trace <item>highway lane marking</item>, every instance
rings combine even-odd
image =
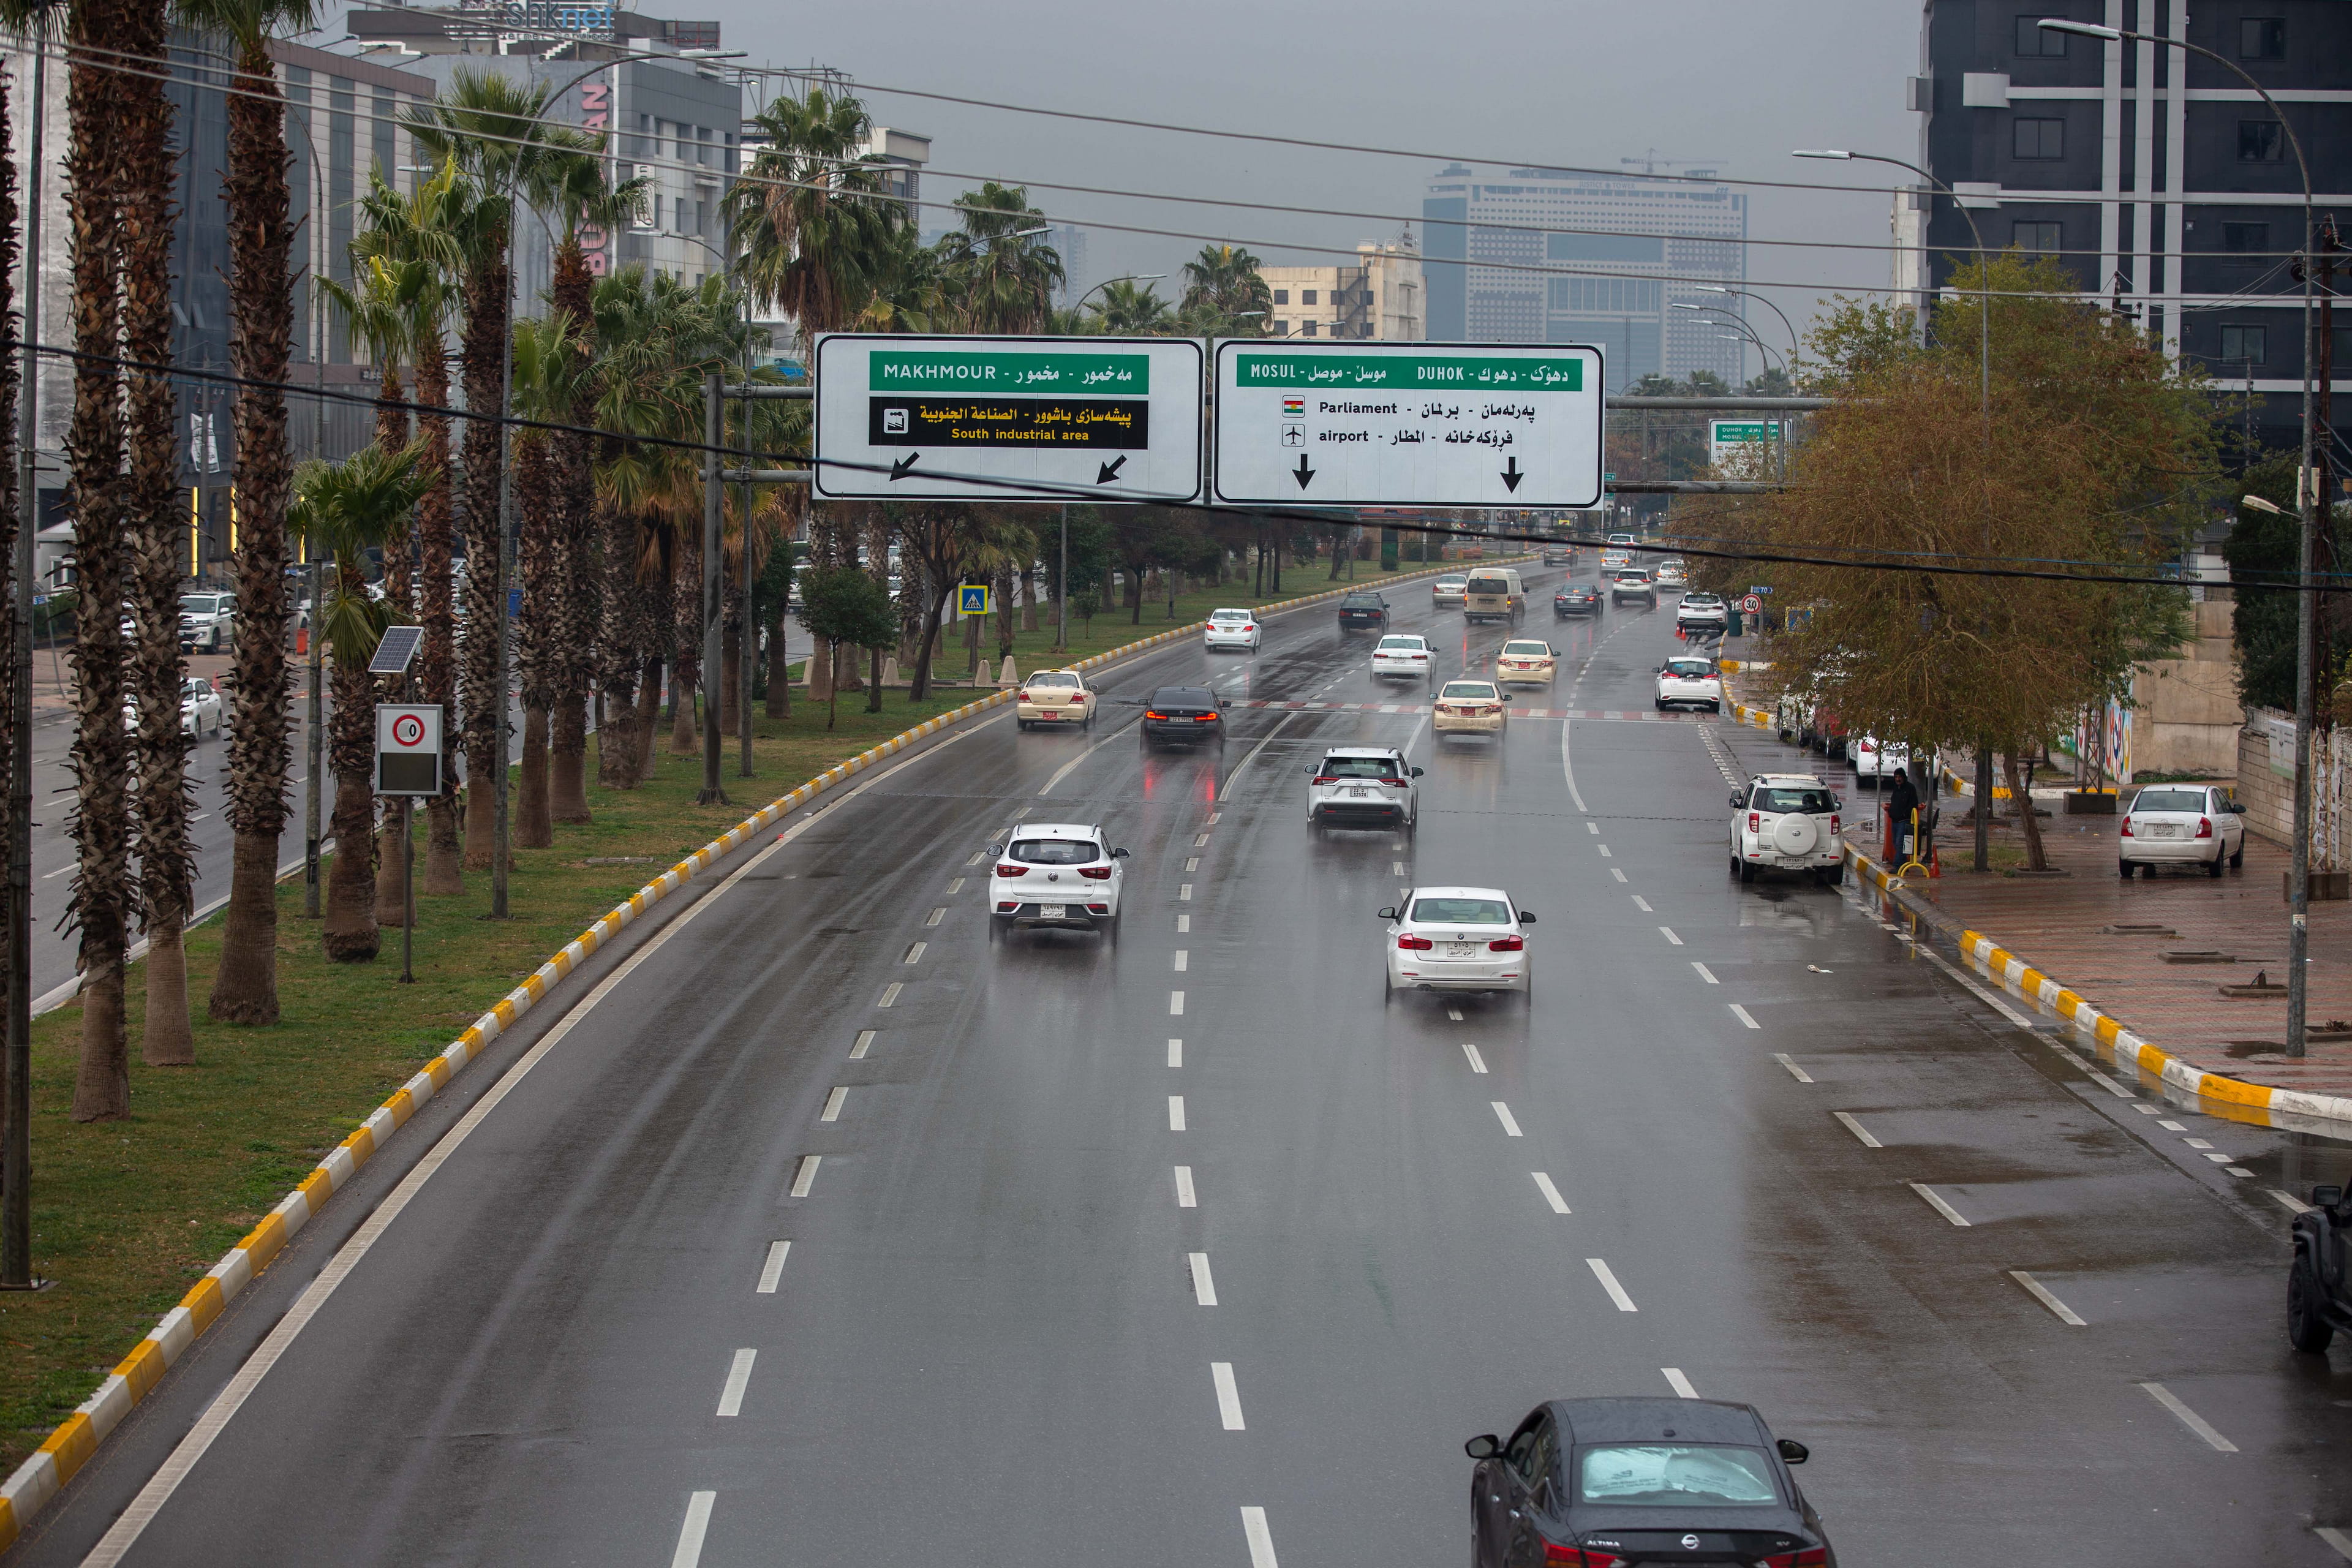
[[[735,1352],[723,1386],[717,1411],[718,1418],[731,1418],[739,1416],[757,1353],[756,1349],[745,1348]]]
[[[870,1029],[859,1031],[849,1055],[849,1059],[864,1059],[877,1036],[877,1031]]]
[[[1098,751],[1118,740],[1140,721],[1139,717],[1129,724],[1122,724],[1102,739],[1091,744],[1055,772],[1037,792],[1039,796],[1046,795],[1063,780]]]
[[[1209,826],[1213,826],[1220,821],[1222,814],[1220,810],[1211,813],[1206,820]]]
[[[1192,1208],[1198,1206],[1192,1174],[1192,1167],[1180,1165],[1173,1168],[1175,1186],[1178,1205],[1182,1208]]]
[[[837,1086],[830,1091],[820,1118],[821,1122],[835,1122],[844,1105],[848,1089],[845,1086]]]
[[[2086,1077],[2121,1100],[2136,1100],[2137,1091],[2089,1066],[2071,1052],[2060,1039],[2037,1028],[2032,1021],[2008,1005],[2002,997],[1979,984],[1971,975],[1962,972],[1924,944],[1913,943],[1913,950],[1927,958],[1955,981],[2020,1029],[2045,1044],[2071,1064],[2084,1071]]]
[[[1618,1310],[1623,1312],[1636,1312],[1638,1309],[1613,1273],[1605,1260],[1598,1258],[1586,1258],[1588,1266],[1609,1294]]]
[[[2279,1189],[2270,1189],[2270,1194],[2288,1209],[2291,1214],[2300,1214],[2310,1212],[2311,1205],[2305,1204],[2290,1194]]]
[[[1683,940],[1669,927],[1662,925],[1657,928],[1672,945],[1684,945]]]
[[[1244,1505],[1240,1510],[1253,1568],[1278,1568],[1270,1531],[1264,1507]]]
[[[1774,1058],[1781,1065],[1801,1083],[1810,1084],[1815,1081],[1785,1053],[1774,1053]]]
[[[2008,1274],[2063,1322],[2071,1326],[2087,1326],[2084,1321],[2029,1273],[2022,1270],[2011,1269]]]
[[[1168,1115],[1170,1131],[1182,1131],[1187,1130],[1186,1113],[1184,1097],[1181,1095],[1170,1095],[1168,1099]]]
[[[1685,1399],[1697,1399],[1699,1395],[1691,1381],[1679,1368],[1664,1367],[1660,1370],[1672,1389],[1678,1397]]]
[[[1168,1041],[1168,1066],[1173,1069],[1182,1067],[1183,1040],[1180,1037],[1170,1037]]]
[[[1560,740],[1560,755],[1565,781],[1572,800],[1580,812],[1590,812],[1581,796],[1573,775],[1570,750],[1570,733],[1573,721],[1563,719]]]
[[[1462,1042],[1462,1047],[1475,1074],[1486,1075],[1488,1070],[1475,1044],[1469,1042]]]
[[[1169,1009],[1171,1016],[1181,1016],[1184,1011],[1184,1004],[1185,993],[1181,990],[1171,990],[1170,994],[1170,1005]]]
[[[1176,931],[1181,934],[1190,933],[1190,914],[1180,914],[1177,918]]]
[[[77,868],[73,862],[68,864],[51,872],[44,874],[40,879],[52,879],[57,877],[68,874]]]
[[[1013,813],[1011,820],[1017,823],[1030,816],[1031,807],[1024,805]]]
[[[1625,883],[1628,879],[1622,870],[1612,867],[1611,872],[1613,878],[1621,883]]]
[[[1212,1363],[1213,1376],[1223,1429],[1230,1431],[1244,1430],[1244,1425],[1232,1363],[1223,1362]]]
[[[208,812],[195,813],[187,819],[191,826],[196,823],[208,819],[213,815]],[[307,782],[305,779],[294,782]]]
[[[987,851],[976,851],[967,859],[967,866],[977,866],[982,864],[987,858]]]
[[[801,1198],[808,1196],[823,1156],[816,1154],[808,1154],[802,1157],[788,1194],[792,1198]]]
[[[1187,858],[1183,869],[1188,873],[1196,871],[1199,862],[1199,857]]]
[[[903,988],[903,983],[892,982],[885,989],[877,1004],[877,1008],[887,1008],[893,1005]]]
[[[948,911],[945,907],[938,907],[931,910],[926,920],[925,924],[927,928],[936,928]]]
[[[1953,1205],[1924,1184],[1913,1182],[1906,1184],[1955,1226],[1969,1227],[1972,1223],[1959,1214]]]
[[[1884,1147],[1880,1141],[1865,1130],[1856,1118],[1846,1111],[1833,1111],[1832,1116],[1842,1123],[1867,1148],[1879,1149]]]
[[[1211,835],[1205,832],[1196,835],[1194,842],[1194,847],[1206,847],[1210,841]]]
[[[1189,966],[1189,950],[1175,950],[1172,954],[1172,968],[1174,972],[1181,973],[1187,971]]]
[[[2227,1164],[2234,1161],[2235,1156],[2219,1152],[2207,1152],[2202,1156],[2210,1162],[2219,1164]]]
[[[948,896],[954,896],[960,893],[964,885],[966,879],[960,877],[951,880],[946,890]]]
[[[1588,820],[1585,825],[1591,834],[1597,836],[1600,831],[1597,822]]]
[[[2328,1526],[2314,1526],[2315,1533],[2325,1542],[2348,1562],[2352,1562],[2352,1535],[2342,1530]]]
[[[1190,901],[1192,895],[1192,885],[1189,883],[1181,884],[1178,895],[1180,901]]]
[[[2178,1132],[2186,1131],[2185,1126],[2180,1122],[2168,1119],[2163,1119],[2157,1121],[2158,1126],[2167,1131]]]
[[[1506,1101],[1496,1100],[1490,1103],[1507,1136],[1517,1138],[1524,1136]]]
[[[1610,847],[1605,844],[1596,846],[1602,858],[1613,858]]]
[[[2239,1448],[2160,1383],[2144,1382],[2138,1385],[2215,1450],[2227,1453],[2238,1452]]]
[[[792,1244],[790,1240],[780,1239],[772,1242],[766,1255],[755,1289],[755,1293],[775,1294]]]
[[[1654,912],[1651,905],[1640,895],[1632,895],[1633,900],[1643,912]]]
[[[1391,860],[1391,875],[1402,877],[1406,873],[1402,860]]]
[[[1188,1255],[1188,1262],[1197,1304],[1206,1307],[1213,1307],[1218,1304],[1209,1258],[1205,1252],[1192,1252]]]
[[[2197,1138],[2187,1138],[2182,1141],[2188,1148],[2202,1150],[2210,1150],[2213,1147],[2210,1141]],[[2179,1131],[2182,1130],[2179,1123],[2173,1123],[2170,1130]],[[2159,1121],[2158,1126],[2166,1126],[2165,1122]]]
[[[2132,1107],[2137,1112],[2148,1115],[2161,1115],[2161,1107],[2144,1103],[2137,1103]]]
[[[1712,973],[1706,964],[1697,961],[1692,961],[1692,966],[1698,973],[1706,984],[1719,984],[1719,981]]]
[[[1297,715],[1295,711],[1286,714],[1234,768],[1230,772],[1217,787],[1215,798],[1221,801],[1232,798],[1234,787],[1238,778],[1275,740]]]
[[[1532,1176],[1540,1192],[1555,1214],[1569,1215],[1571,1211],[1549,1174],[1543,1172],[1533,1172]]]
[[[698,1490],[691,1494],[671,1562],[671,1568],[698,1568],[716,1495],[714,1490]]]
[[[1731,1004],[1727,1006],[1747,1028],[1760,1030],[1761,1026],[1748,1011],[1743,1005],[1737,1004]]]
[[[927,947],[927,942],[919,941],[911,944],[901,963],[910,965],[919,962]]]

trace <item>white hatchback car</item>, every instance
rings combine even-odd
[[[1822,885],[1837,885],[1844,879],[1841,848],[1841,802],[1823,781],[1812,774],[1761,774],[1730,796],[1729,858],[1731,871],[1743,882],[1752,881],[1760,869],[1810,871]]]
[[[1393,677],[1427,679],[1434,673],[1435,656],[1426,637],[1418,635],[1392,634],[1382,637],[1371,653],[1371,671],[1375,678]]]
[[[1005,927],[1097,930],[1118,918],[1127,849],[1112,847],[1100,826],[1021,823],[997,858],[991,879],[992,931]]]
[[[2221,877],[2225,865],[2234,868],[2242,867],[2245,838],[2243,807],[2230,799],[2226,789],[2209,785],[2149,785],[2138,791],[2118,829],[2118,873],[2128,880],[2137,867],[2146,867],[2151,876],[2158,864],[2198,865],[2213,877]]]
[[[1714,659],[1699,656],[1679,656],[1667,658],[1661,667],[1655,680],[1655,707],[1662,711],[1682,705],[1703,707],[1716,712],[1721,711],[1722,687]]]
[[[1546,642],[1537,639],[1516,639],[1506,640],[1495,658],[1496,679],[1506,685],[1551,685],[1555,679],[1558,658],[1557,651]]]
[[[1393,748],[1335,747],[1327,752],[1319,764],[1306,769],[1310,777],[1307,816],[1311,826],[1370,826],[1411,830],[1417,823],[1418,779],[1424,770],[1408,765],[1402,752]]]
[[[1384,998],[1392,998],[1395,990],[1478,991],[1531,994],[1531,968],[1523,929],[1536,921],[1534,913],[1517,905],[1503,889],[1464,887],[1433,887],[1412,889],[1402,905],[1378,911],[1388,921]]]
[[[1255,652],[1262,647],[1262,629],[1255,615],[1247,609],[1223,608],[1213,611],[1203,630],[1203,647],[1209,650],[1237,647]]]
[[[1035,671],[1022,684],[1016,698],[1016,727],[1024,731],[1038,724],[1070,724],[1083,729],[1091,728],[1102,702],[1081,671],[1063,669]]]

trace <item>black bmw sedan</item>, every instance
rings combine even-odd
[[[1549,1402],[1530,1413],[1507,1441],[1485,1434],[1465,1445],[1475,1464],[1472,1495],[1475,1568],[1511,1568],[1537,1564],[1600,1568],[1660,1562],[1763,1568],[1834,1568],[1835,1558],[1818,1517],[1789,1471],[1808,1457],[1804,1445],[1773,1436],[1752,1406],[1687,1399],[1587,1398]]]
[[[1603,608],[1603,598],[1599,586],[1591,584],[1568,584],[1556,592],[1553,602],[1556,618],[1581,615],[1601,616]]]
[[[1224,703],[1214,692],[1201,687],[1171,686],[1155,689],[1145,701],[1140,734],[1146,747],[1166,740],[1192,742],[1223,738]]]

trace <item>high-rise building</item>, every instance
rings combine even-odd
[[[1095,279],[1090,268],[1087,230],[1078,225],[1055,222],[1045,237],[1045,243],[1057,253],[1064,268],[1064,283],[1057,295],[1057,304],[1066,310],[1086,295],[1100,279]]]
[[[1274,336],[1416,341],[1427,340],[1425,287],[1422,257],[1410,240],[1360,243],[1356,265],[1322,267],[1266,267],[1259,269],[1273,295],[1268,331]]]
[[[1703,291],[1704,284],[1735,282],[1746,275],[1747,198],[1699,169],[1677,178],[1595,175],[1525,167],[1490,179],[1457,163],[1433,176],[1424,197],[1428,338],[1434,341],[1592,343],[1601,347],[1611,391],[1654,373],[1680,378],[1706,370],[1735,384],[1741,379],[1744,349],[1720,318],[1672,309],[1678,302],[1722,307],[1727,297]]]

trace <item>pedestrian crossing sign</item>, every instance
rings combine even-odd
[[[992,612],[992,594],[989,585],[964,584],[958,586],[958,615],[965,617],[984,616]]]

